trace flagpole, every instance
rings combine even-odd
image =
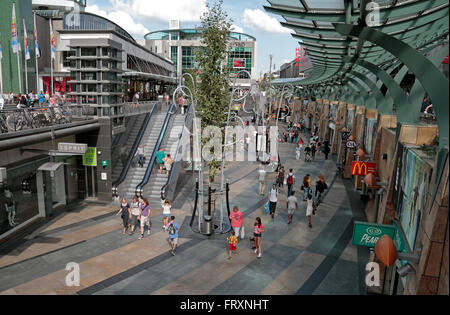
[[[25,68],[25,92],[27,95],[29,91],[28,88],[28,77],[27,68],[28,70],[27,63],[27,51],[28,47],[26,30],[25,19],[23,19],[24,29],[24,54],[25,58],[24,62]]]
[[[35,12],[33,13],[34,17],[34,25],[35,43],[35,61],[36,79],[36,94],[39,94],[39,78],[38,59],[38,50],[37,39],[36,20],[36,14]]]
[[[50,64],[51,68],[51,95],[55,94],[54,93],[53,88],[54,90],[53,81],[53,58],[52,53],[50,54],[51,60]],[[50,18],[49,22],[50,24],[50,28],[52,32],[52,24],[51,26],[52,21]],[[52,48],[51,35],[50,37],[50,40],[51,50]]]
[[[19,93],[22,94],[22,84],[20,72],[21,71],[20,62],[20,51],[17,51],[17,56],[18,72],[19,88]]]
[[[0,94],[3,94],[3,85],[2,68],[2,61],[3,57],[1,41],[1,33],[0,36]]]

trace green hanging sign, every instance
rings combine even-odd
[[[95,147],[89,147],[88,146],[87,151],[83,156],[83,166],[91,166],[96,167],[97,165],[97,152]]]
[[[353,233],[352,244],[358,246],[363,246],[371,248],[374,248],[377,242],[382,236],[386,234],[393,240],[395,235],[396,230],[394,226],[390,225],[383,225],[365,222],[354,221],[354,229]]]

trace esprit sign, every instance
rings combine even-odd
[[[360,162],[353,162],[352,165],[352,175],[365,176],[370,173],[375,175],[376,173],[376,163]]]
[[[389,237],[393,238],[395,234],[395,227],[391,225],[383,225],[365,222],[354,221],[354,225],[353,236],[352,240],[352,244],[358,246],[363,246],[373,248],[381,237],[384,235],[388,235]]]
[[[69,143],[58,143],[58,151],[62,153],[68,153],[79,154],[83,155],[87,152],[87,148],[88,148],[87,144]]]

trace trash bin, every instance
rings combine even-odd
[[[203,229],[203,234],[210,236],[212,233],[212,217],[208,215],[206,215],[204,216]]]

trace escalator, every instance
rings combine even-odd
[[[163,146],[164,140],[172,138],[171,133],[166,132],[171,129],[172,126],[175,126],[175,105],[172,103],[165,117],[160,115],[158,123],[161,124],[159,135],[154,140],[154,144],[151,150],[152,153],[147,160],[146,165],[145,171],[141,177],[140,176],[141,181],[135,185],[135,194],[141,197],[144,197],[148,199],[152,208],[157,209],[161,207],[161,203],[159,189],[157,195],[152,192],[159,184],[164,185],[165,178],[165,174],[159,174],[159,168],[156,167],[156,152],[158,152],[160,148],[167,150]],[[166,145],[170,145],[170,141],[165,141]],[[149,185],[150,179],[152,179],[150,184]]]
[[[146,168],[149,164],[150,158],[153,154],[154,147],[163,126],[162,120],[164,119],[165,114],[161,108],[161,104],[155,104],[151,112],[147,114],[141,128],[129,154],[126,165],[123,169],[119,179],[113,183],[113,192],[114,196],[125,197],[129,202],[135,194],[135,189],[134,189],[144,176]],[[141,168],[137,165],[135,156],[140,144],[143,144],[145,160],[144,167]]]

